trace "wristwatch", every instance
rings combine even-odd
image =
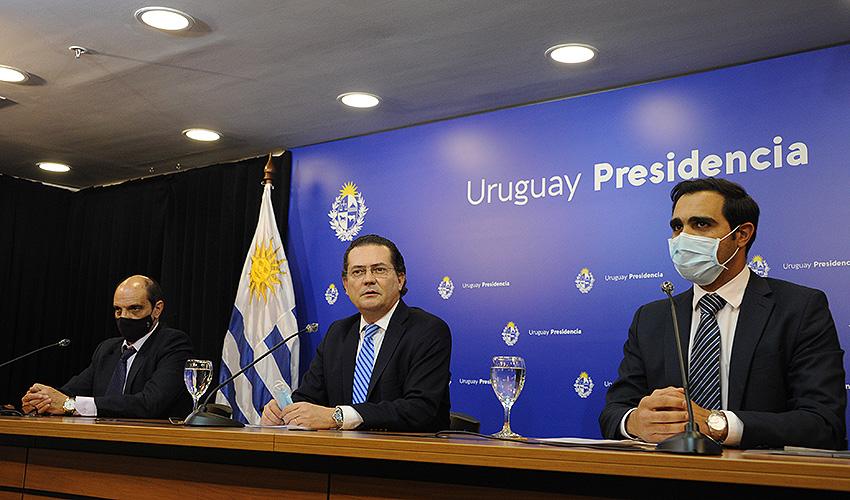
[[[342,429],[343,423],[343,412],[341,407],[337,406],[334,411],[332,417],[337,429]]]
[[[75,414],[75,397],[67,397],[62,406],[66,416],[67,415],[70,416]]]
[[[724,442],[728,435],[728,423],[726,415],[722,411],[712,410],[707,418],[708,434],[711,438],[720,443]]]

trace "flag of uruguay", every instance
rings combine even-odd
[[[229,326],[224,342],[219,382],[223,381],[261,355],[285,337],[297,331],[297,323],[293,311],[295,303],[291,276],[272,208],[270,184],[265,184],[258,224],[244,264]],[[265,404],[273,398],[272,389],[276,382],[284,380],[293,390],[297,387],[299,368],[299,338],[295,337],[223,388],[217,402],[226,402],[233,410],[233,417],[243,423],[258,424]]]

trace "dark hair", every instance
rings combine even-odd
[[[344,253],[342,273],[343,278],[347,275],[348,257],[351,250],[358,247],[371,245],[378,246],[383,246],[389,249],[391,257],[392,265],[398,275],[407,274],[403,257],[394,243],[390,240],[381,236],[373,234],[357,237],[351,243]],[[406,279],[399,295],[403,296],[408,292]]]
[[[755,229],[746,247],[747,253],[755,241],[760,211],[758,205],[742,186],[722,178],[707,178],[703,179],[684,180],[671,189],[671,197],[674,209],[679,199],[684,195],[704,191],[712,191],[721,194],[724,198],[724,203],[722,209],[723,216],[726,218],[732,229],[746,222],[752,223]]]
[[[161,288],[159,284],[154,280],[150,278],[145,277],[145,286],[147,294],[147,297],[152,307],[155,307],[157,302],[163,299],[163,293]]]

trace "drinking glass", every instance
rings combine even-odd
[[[212,362],[208,360],[188,359],[185,364],[184,371],[184,381],[187,389],[193,400],[193,412],[197,411],[199,400],[209,387],[212,377]]]
[[[491,370],[490,374],[492,387],[504,410],[504,423],[502,429],[492,436],[500,438],[520,438],[521,436],[512,431],[510,425],[510,415],[511,409],[523,389],[526,375],[526,368],[524,359],[516,356],[497,356],[492,359]]]

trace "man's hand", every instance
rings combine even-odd
[[[698,430],[704,434],[709,435],[709,429],[707,424],[707,420],[711,410],[704,409],[692,401],[692,405],[694,416],[694,421],[696,426]]]
[[[272,399],[264,408],[261,418],[260,425],[283,425],[283,411],[279,407],[276,400]]]
[[[295,425],[312,429],[330,429],[337,428],[333,419],[334,408],[325,407],[304,402],[298,402],[286,406],[282,411],[283,422],[288,425]]]
[[[672,387],[658,389],[648,396],[642,398],[638,406],[629,416],[626,422],[626,430],[631,436],[635,436],[647,442],[659,442],[684,431],[688,418],[684,389]]]
[[[41,414],[63,415],[65,413],[63,405],[68,396],[51,387],[43,384],[35,383],[22,398],[22,409],[24,413],[29,413],[35,410]]]

